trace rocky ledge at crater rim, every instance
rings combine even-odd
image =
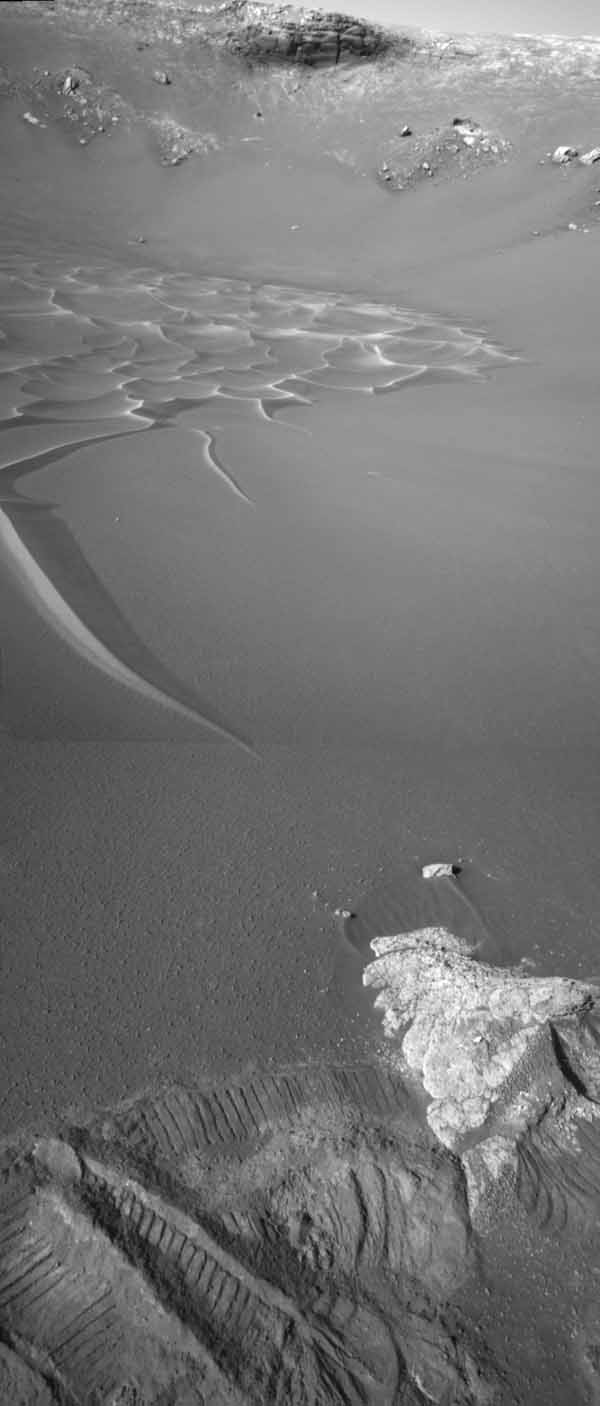
[[[542,1156],[549,1177],[568,1188],[577,1160],[583,1183],[595,1190],[600,1160],[600,1015],[594,986],[563,977],[534,977],[519,970],[492,967],[477,960],[476,949],[442,927],[432,927],[398,935],[377,937],[370,943],[376,958],[365,969],[363,983],[378,990],[375,1005],[383,1011],[384,1031],[391,1041],[391,1062],[418,1083],[427,1100],[426,1120],[441,1143],[460,1156],[467,1176],[472,1210],[476,1209],[489,1185],[508,1173],[518,1178],[521,1154],[535,1140],[545,1143]],[[582,1137],[593,1165],[585,1171]]]

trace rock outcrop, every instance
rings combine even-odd
[[[505,160],[510,148],[509,142],[499,134],[487,130],[478,123],[467,119],[454,119],[451,125],[431,131],[413,133],[403,128],[399,135],[402,140],[390,139],[385,145],[378,171],[379,176],[391,189],[400,190],[413,187],[426,178],[446,179],[469,176],[485,166]]]
[[[577,149],[567,145],[562,145],[557,147],[552,156],[552,163],[562,165],[567,164],[576,159],[578,155]]]
[[[578,980],[524,975],[521,970],[495,968],[477,961],[475,949],[443,928],[429,928],[372,940],[375,957],[364,973],[364,983],[377,989],[376,1006],[383,1010],[384,1030],[398,1048],[397,1065],[415,1080],[427,1098],[427,1121],[442,1144],[460,1156],[468,1179],[472,1212],[489,1197],[491,1185],[508,1176],[527,1201],[542,1194],[556,1204],[557,1214],[564,1219],[577,1208],[585,1215],[596,1213],[600,1200],[600,1014],[595,989]]]
[[[176,1085],[158,1090],[64,1132],[64,1140],[47,1138],[6,1156],[0,1166],[0,1336],[7,1349],[0,1368],[8,1382],[7,1402],[26,1378],[30,1401],[46,1406],[50,1399],[76,1402],[213,1403],[218,1406],[277,1401],[287,1406],[451,1402],[456,1406],[484,1406],[496,1377],[488,1356],[449,1304],[456,1287],[476,1262],[460,1165],[421,1126],[401,1078],[371,1065],[328,1067],[298,1067],[210,1087]]]
[[[289,6],[260,7],[248,4],[236,16],[236,25],[227,36],[228,48],[250,62],[277,62],[313,66],[336,65],[341,62],[375,58],[389,51],[395,43],[392,36],[380,27],[339,12],[295,9]]]

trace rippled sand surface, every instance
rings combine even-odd
[[[168,713],[246,744],[243,735],[168,672],[134,635],[101,583],[86,566],[56,504],[33,502],[21,488],[29,476],[95,443],[133,434],[147,437],[178,426],[185,434],[190,464],[199,464],[250,511],[260,508],[244,462],[257,422],[273,425],[281,412],[299,409],[307,413],[303,425],[287,426],[304,436],[305,456],[310,459],[310,408],[318,404],[342,414],[345,401],[400,392],[408,385],[432,386],[481,377],[512,360],[479,331],[463,329],[414,310],[304,289],[136,269],[53,267],[4,256],[0,294],[2,430],[1,450],[3,564],[17,579],[28,608],[102,681],[157,707],[168,728]],[[220,444],[233,427],[237,432],[237,454],[227,457]],[[168,496],[170,467],[163,463],[162,490]],[[98,725],[102,733],[102,703],[98,703]]]

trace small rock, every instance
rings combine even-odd
[[[257,119],[263,119],[263,114],[261,110],[257,110],[253,116]]]
[[[334,916],[341,918],[344,920],[348,920],[352,919],[355,915],[351,910],[343,909],[335,909],[334,912]]]
[[[571,231],[577,231],[578,229],[578,225],[574,222],[570,222],[568,225],[568,230]]]
[[[69,73],[65,78],[62,87],[62,91],[63,95],[67,96],[76,90],[79,85],[79,80]]]
[[[480,125],[474,122],[470,119],[454,119],[453,126],[458,133],[464,137],[469,136],[474,137],[483,135],[483,130]]]
[[[28,111],[23,114],[23,119],[31,125],[41,125],[39,119],[35,115]]]
[[[430,171],[430,163],[426,161],[422,161],[422,169],[426,171]]]
[[[556,148],[552,156],[552,162],[555,164],[566,164],[577,158],[579,152],[575,148],[565,145]]]
[[[58,1139],[52,1138],[40,1138],[35,1145],[34,1156],[37,1164],[54,1179],[62,1183],[75,1182],[79,1181],[81,1176],[81,1167],[78,1157],[70,1145]]]
[[[581,155],[579,158],[580,163],[587,166],[591,166],[600,160],[600,146],[592,149],[588,152]]]
[[[157,83],[165,86],[171,84],[171,79],[168,73],[163,70],[155,70],[152,75],[153,80]]]
[[[437,863],[426,865],[422,867],[422,877],[426,879],[432,879],[442,877],[453,877],[457,875],[461,872],[461,868],[459,864]]]
[[[400,134],[401,137],[408,137],[412,135],[412,130],[408,124],[405,124],[402,128]]]

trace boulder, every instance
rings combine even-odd
[[[576,148],[565,145],[558,146],[551,157],[554,164],[566,164],[577,158],[578,152]]]
[[[600,160],[600,146],[594,148],[580,156],[579,159],[580,163],[586,166],[591,166]]]
[[[422,877],[426,879],[430,879],[442,877],[452,877],[460,873],[460,866],[452,863],[432,863],[422,867]]]

